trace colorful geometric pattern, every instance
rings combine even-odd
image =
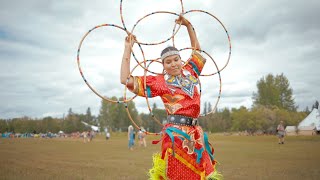
[[[205,145],[206,143],[204,137],[203,132],[200,126],[186,127],[188,126],[179,126],[168,124],[163,129],[164,133],[162,137],[162,150],[161,154],[154,155],[154,164],[153,168],[149,170],[149,175],[151,179],[158,179],[181,180],[192,180],[217,179],[221,179],[222,177],[215,169],[215,160],[210,158],[209,151],[205,150],[199,154],[195,151],[191,153],[188,148],[183,146],[183,142],[188,139],[189,141],[193,141],[196,149],[205,149]],[[168,132],[169,128],[173,133]],[[200,158],[198,161],[198,156]],[[210,151],[213,152],[213,149]]]
[[[182,73],[186,74],[185,78],[190,82],[188,86],[183,86],[179,83],[175,81],[175,78],[167,80],[164,75],[151,76],[134,76],[134,89],[131,91],[140,96],[146,97],[144,96],[153,97],[160,96],[162,100],[165,105],[166,110],[168,114],[177,114],[195,118],[199,118],[200,108],[200,96],[196,86],[195,86],[198,82],[198,74],[194,70],[194,68],[190,63],[194,64],[198,70],[202,70],[205,63],[205,59],[198,53],[195,52],[182,69]],[[145,90],[143,83],[146,77],[146,88]],[[145,93],[148,92],[148,94]]]

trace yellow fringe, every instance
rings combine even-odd
[[[150,178],[148,179],[151,180],[159,180],[161,176],[163,179],[167,179],[166,176],[166,165],[165,160],[161,159],[161,157],[160,153],[155,153],[153,156],[153,165],[152,169],[150,169],[148,174]]]
[[[213,173],[214,174],[211,174],[208,178],[207,176],[207,180],[223,180],[223,178],[222,174],[215,170]]]
[[[162,179],[167,180],[166,173],[166,164],[165,160],[161,158],[161,154],[160,153],[156,153],[154,154],[153,155],[153,167],[149,170],[148,174],[149,178],[149,180],[159,180],[162,176]],[[223,180],[223,178],[222,174],[215,170],[214,172],[207,177],[206,176],[206,180]]]

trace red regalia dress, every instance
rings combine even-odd
[[[168,116],[168,123],[163,127],[161,141],[162,141],[161,152],[153,156],[153,167],[149,172],[150,179],[187,180],[220,179],[221,175],[215,170],[214,150],[209,143],[206,135],[200,126],[196,125],[197,119],[200,113],[200,95],[197,89],[198,79],[206,60],[197,52],[194,52],[191,57],[183,67],[180,76],[161,75],[153,76],[146,76],[146,88],[144,88],[144,76],[134,77],[134,89],[131,91],[140,96],[144,96],[153,97],[160,96],[166,109]],[[187,119],[191,120],[194,124],[188,125],[177,123],[177,119],[183,122]]]

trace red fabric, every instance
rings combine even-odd
[[[171,86],[169,87],[166,83],[163,75],[159,75],[157,76],[147,76],[146,84],[148,88],[150,88],[151,97],[153,97],[160,96],[166,108],[167,114],[176,114],[194,118],[198,118],[198,117],[200,113],[200,96],[196,86],[194,88],[194,93],[193,97],[188,96],[188,95],[179,88]],[[141,78],[141,82],[144,82],[144,77],[139,77],[137,78]],[[174,89],[174,94],[171,93],[173,93],[171,89]]]
[[[174,153],[180,156],[191,166],[197,169],[198,172],[203,172],[207,175],[211,174],[214,170],[213,162],[211,160],[206,150],[205,149],[203,132],[200,126],[182,126],[167,124],[162,131],[162,144],[161,151],[162,155],[161,158],[163,159],[169,154],[166,164],[167,166],[167,175],[170,180],[191,180],[200,179],[200,176],[171,154],[168,150],[173,148]],[[194,118],[198,118],[200,113],[200,95],[196,86],[194,86],[194,92],[192,97],[178,87],[175,87],[167,84],[163,75],[159,75],[155,76],[146,76],[145,80],[143,76],[133,78],[135,82],[134,92],[140,96],[156,97],[157,96],[161,97],[168,115],[169,114],[181,115]],[[200,73],[204,64],[198,55],[194,55],[183,68],[182,70],[188,71],[194,78],[198,78],[198,73]],[[180,135],[173,132],[174,140],[174,146],[172,146],[172,141],[169,135],[165,133],[165,129],[172,126],[190,135],[191,141],[187,141]],[[199,163],[196,162],[198,155],[194,150],[194,148],[199,150],[203,148],[202,157]],[[144,80],[146,81],[146,90],[144,84]]]
[[[200,160],[200,164],[196,162],[198,154],[194,152],[192,154],[188,154],[188,148],[183,146],[183,140],[179,136],[179,135],[174,133],[174,146],[172,146],[172,141],[168,134],[165,133],[165,129],[173,126],[185,132],[195,139],[192,140],[196,142],[194,148],[200,149],[205,148],[204,145],[203,132],[201,126],[186,127],[188,126],[179,126],[168,124],[163,128],[162,147],[161,146],[162,154],[162,159],[164,159],[167,153],[168,149],[173,148],[174,153],[180,156],[199,171],[201,172],[205,171],[206,176],[212,173],[214,169],[215,162],[212,162],[209,155],[205,149],[203,149],[202,157]],[[185,176],[190,177],[189,179],[200,179],[199,176],[173,156],[169,153],[167,172],[168,177],[171,179],[178,179],[182,180]],[[213,149],[212,147],[212,151],[214,151]]]
[[[168,160],[168,164],[167,177],[171,180],[195,180],[200,179],[200,176],[187,167],[177,159],[172,156],[169,156]]]
[[[172,114],[181,115],[194,118],[198,118],[200,111],[200,96],[196,86],[194,88],[194,92],[193,97],[189,96],[179,88],[172,86],[166,85],[165,79],[163,75],[158,75],[156,76],[146,76],[146,80],[147,92],[148,97],[153,97],[160,96],[166,108],[167,114]],[[194,70],[192,65],[189,63],[191,63],[197,66],[198,71],[202,72],[201,71],[204,65],[205,64],[198,59],[202,58],[200,54],[196,54],[198,55],[193,55],[191,59],[189,59],[188,63],[183,67],[182,71],[185,70],[189,72],[193,77],[198,78],[197,74]],[[146,96],[144,86],[144,76],[137,76],[135,79],[135,93],[141,96]]]

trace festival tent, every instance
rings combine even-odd
[[[304,131],[302,132],[310,131],[311,134],[313,134],[312,132],[316,131],[320,131],[320,114],[319,109],[314,108],[311,112],[305,119],[300,122],[298,126],[299,134],[301,134],[300,132]]]
[[[299,129],[298,134],[301,135],[316,135],[316,131],[315,126],[303,126]]]
[[[88,123],[81,121],[83,124],[89,127],[91,127],[92,130],[96,131],[100,131],[100,127],[88,124]]]
[[[286,134],[286,135],[290,136],[291,135],[297,135],[296,130],[297,132],[297,130],[296,126],[287,126],[285,130]]]

